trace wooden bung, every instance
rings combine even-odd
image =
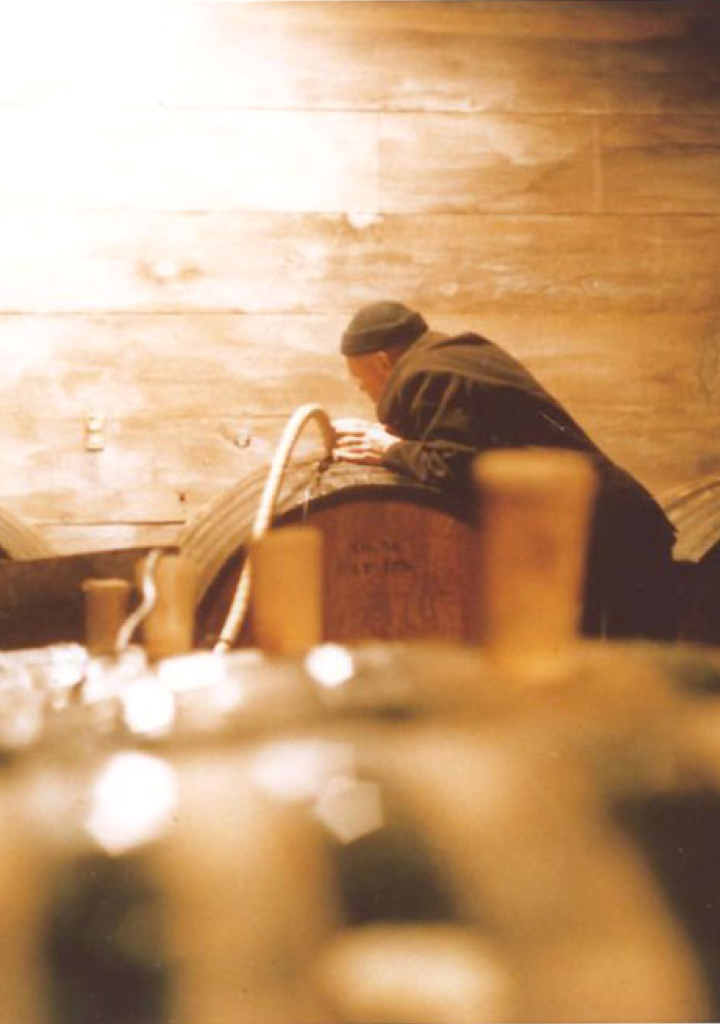
[[[197,571],[193,560],[181,555],[171,553],[161,555],[151,575],[158,593],[153,608],[141,623],[143,642],[148,658],[154,660],[186,653],[193,650],[196,594],[197,590]],[[136,566],[136,582],[141,589],[146,559],[141,559]]]
[[[595,471],[587,457],[574,451],[534,448],[487,452],[476,459],[473,470],[478,493],[478,582],[476,598],[480,643],[494,661],[539,681],[560,671],[575,640],[581,612],[591,515],[596,487]]]
[[[114,653],[118,633],[128,614],[131,588],[131,584],[125,579],[109,578],[107,579],[86,579],[82,586],[84,598],[84,622],[86,646],[91,653],[99,655]]]
[[[254,633],[257,645],[265,652],[275,654],[298,654],[321,642],[323,627],[322,584],[322,535],[316,528],[308,526],[296,526],[271,531],[252,545],[250,553],[252,580],[251,601]]]

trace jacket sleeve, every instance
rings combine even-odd
[[[447,373],[417,373],[403,382],[395,398],[387,425],[405,439],[389,447],[382,462],[389,468],[412,477],[423,483],[463,492],[471,490],[471,464],[478,451],[493,444],[493,439],[489,432],[487,438],[483,438],[477,426],[479,396],[468,382],[458,375]]]

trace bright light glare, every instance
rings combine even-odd
[[[52,0],[14,0],[0,3],[0,95],[27,102],[60,103],[70,99],[101,111],[107,103],[126,102],[137,94],[152,97],[163,75],[176,68],[180,53],[187,50],[188,20],[176,17],[171,6],[136,2],[110,4],[89,0],[73,0],[60,4]]]
[[[314,799],[320,795],[331,778],[336,774],[351,775],[354,768],[354,751],[350,745],[342,743],[331,743],[311,740],[272,742],[261,748],[254,759],[251,768],[251,776],[256,785],[272,796],[287,801],[298,801]]]
[[[354,664],[352,656],[346,648],[340,645],[327,643],[313,648],[306,657],[305,662],[306,671],[316,682],[325,687],[332,688],[339,686],[348,681],[354,673]]]
[[[175,718],[175,699],[173,693],[161,683],[151,678],[146,678],[132,682],[127,685],[122,697],[123,707],[123,716],[126,724],[133,733],[148,736],[158,736],[168,732],[172,726]]]
[[[68,644],[56,644],[49,648],[51,667],[49,683],[51,687],[65,688],[73,686],[82,681],[88,664],[88,655],[86,649],[78,644],[66,643]]]
[[[137,752],[124,752],[114,756],[107,764],[93,785],[91,810],[85,823],[88,832],[110,855],[118,855],[157,837],[170,821],[177,801],[177,786],[174,772],[168,764],[157,757]]]
[[[85,679],[82,692],[83,702],[89,704],[100,702],[119,696],[130,682],[140,677],[147,669],[147,658],[142,647],[132,646],[118,655],[102,656],[89,658],[85,672]]]
[[[379,787],[374,783],[361,781],[354,778],[338,776],[327,783],[315,805],[314,814],[333,834],[340,842],[348,843],[383,827],[384,821],[382,802]]]
[[[218,685],[226,680],[225,664],[222,658],[214,653],[202,652],[165,659],[158,665],[158,679],[170,690],[177,692]]]

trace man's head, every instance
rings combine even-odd
[[[358,385],[374,402],[378,401],[396,361],[409,346],[428,330],[427,324],[422,316],[401,303],[389,300],[383,300],[363,306],[351,320],[342,336],[341,352],[345,357],[350,375]]]

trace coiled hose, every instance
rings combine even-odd
[[[285,471],[295,446],[303,430],[310,421],[315,420],[320,428],[328,457],[332,454],[335,441],[335,432],[329,417],[321,406],[310,403],[297,408],[288,421],[273,456],[251,531],[251,543],[260,539],[268,530]],[[231,648],[240,632],[248,612],[251,580],[250,558],[246,557],[244,566],[218,639],[213,649],[217,653],[224,653]]]

